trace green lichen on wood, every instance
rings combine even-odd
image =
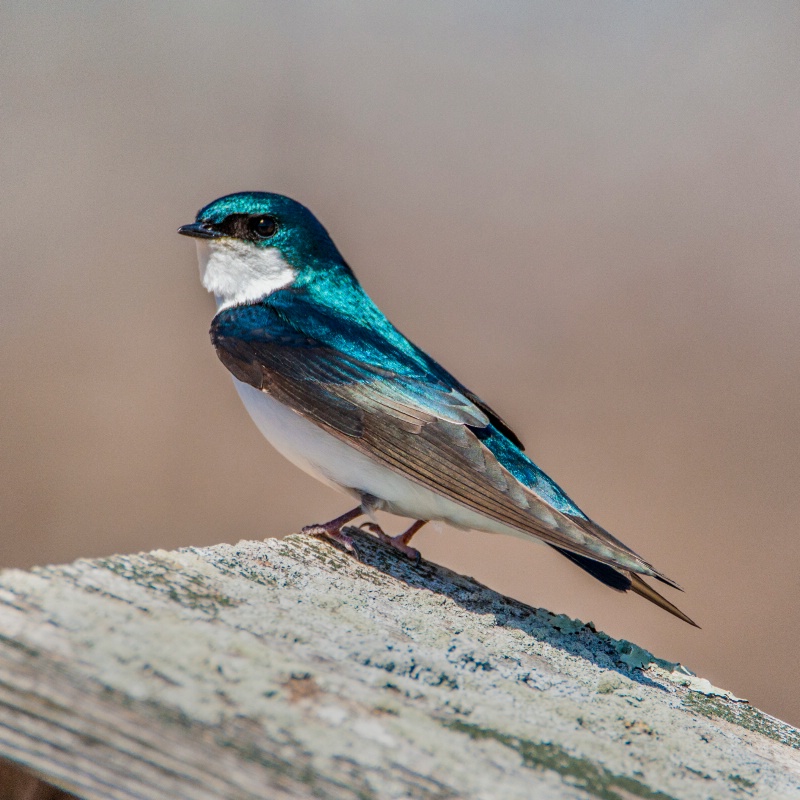
[[[695,692],[690,691],[683,700],[683,707],[692,712],[698,713],[710,718],[718,718],[740,726],[744,728],[761,734],[773,740],[796,749],[800,749],[800,732],[779,720],[773,718],[747,704],[731,702],[721,698],[708,696]]]
[[[96,560],[98,565],[122,577],[148,589],[164,593],[172,600],[188,608],[202,611],[213,616],[220,607],[233,607],[238,604],[236,600],[209,587],[203,576],[186,570],[176,570],[175,565],[152,556],[125,558],[116,557]]]
[[[676,800],[669,795],[652,789],[634,778],[615,774],[591,761],[571,755],[562,747],[554,743],[537,742],[508,735],[494,730],[456,720],[444,723],[446,727],[465,734],[474,739],[493,740],[518,752],[527,768],[554,771],[567,783],[603,800],[628,800],[633,797],[649,800]]]
[[[737,774],[730,774],[727,779],[744,789],[752,789],[757,785],[753,782]]]

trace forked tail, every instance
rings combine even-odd
[[[555,549],[575,564],[604,584],[618,591],[632,591],[641,596],[685,622],[695,627],[700,627],[688,616],[653,588],[635,573],[621,570],[578,554],[556,547]]]

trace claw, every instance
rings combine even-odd
[[[364,530],[380,537],[386,537],[388,538],[384,531],[380,527],[380,526],[373,522],[366,522],[359,525],[359,529]]]
[[[404,532],[394,537],[388,535],[376,524],[372,522],[366,522],[358,527],[374,534],[384,543],[397,550],[408,558],[419,564],[421,560],[421,555],[419,551],[409,546],[408,543],[415,534],[427,521],[425,520],[419,520],[414,523]]]
[[[323,536],[339,544],[359,560],[359,554],[351,537],[344,533],[342,529],[346,524],[359,515],[364,514],[360,506],[344,514],[337,518],[326,523],[310,525],[306,526],[301,529],[302,534],[318,536]]]

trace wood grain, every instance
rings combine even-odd
[[[360,562],[318,539],[303,537],[110,558],[0,575],[0,758],[34,773],[48,785],[87,799],[216,798],[565,798],[720,798],[800,796],[800,733],[636,647],[595,632],[592,626],[528,607],[426,561],[416,566],[359,532]]]

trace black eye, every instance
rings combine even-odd
[[[253,216],[248,221],[248,229],[257,239],[267,239],[274,235],[277,229],[277,222],[272,216]]]

